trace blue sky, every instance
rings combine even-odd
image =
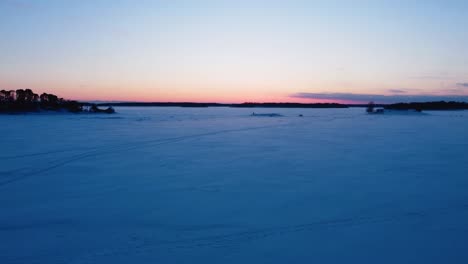
[[[211,101],[230,102],[253,101],[312,101],[316,99],[357,100],[356,95],[363,95],[363,100],[373,95],[397,96],[398,101],[405,95],[420,96],[451,97],[468,96],[468,53],[468,32],[465,28],[468,11],[468,1],[173,1],[56,1],[0,0],[0,89],[30,88],[37,91],[53,92],[66,97],[80,99],[161,101]]]

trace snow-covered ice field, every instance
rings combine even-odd
[[[421,114],[402,114],[366,115],[363,109],[243,109],[221,108],[117,108],[117,115],[54,114],[0,115],[0,263],[114,263],[433,263],[468,263],[468,111],[428,112]],[[248,116],[253,113],[279,113],[280,117]]]

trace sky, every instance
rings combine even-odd
[[[239,0],[235,1],[211,0],[188,1],[176,0],[157,1],[141,0],[0,0],[0,89],[20,89],[29,88],[37,92],[50,92],[65,98],[83,100],[129,101],[258,102],[365,102],[371,100],[382,102],[447,99],[468,100],[468,1],[401,1],[397,0],[389,1],[311,1]]]

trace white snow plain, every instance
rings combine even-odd
[[[428,112],[421,114],[401,114],[367,115],[364,108],[336,109],[134,108],[120,107],[115,115],[53,114],[1,115],[0,160],[0,263],[114,263],[425,263],[468,263],[468,111]],[[260,114],[275,113],[282,116],[251,116],[252,112]]]

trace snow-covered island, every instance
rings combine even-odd
[[[386,113],[390,111],[400,111],[417,112],[421,112],[424,110],[434,111],[449,110],[468,110],[468,103],[464,102],[456,102],[452,101],[448,102],[444,101],[438,101],[434,102],[419,102],[403,103],[399,103],[383,105],[379,105],[379,107],[373,102],[369,102],[366,108],[366,112],[370,114],[382,114]]]

